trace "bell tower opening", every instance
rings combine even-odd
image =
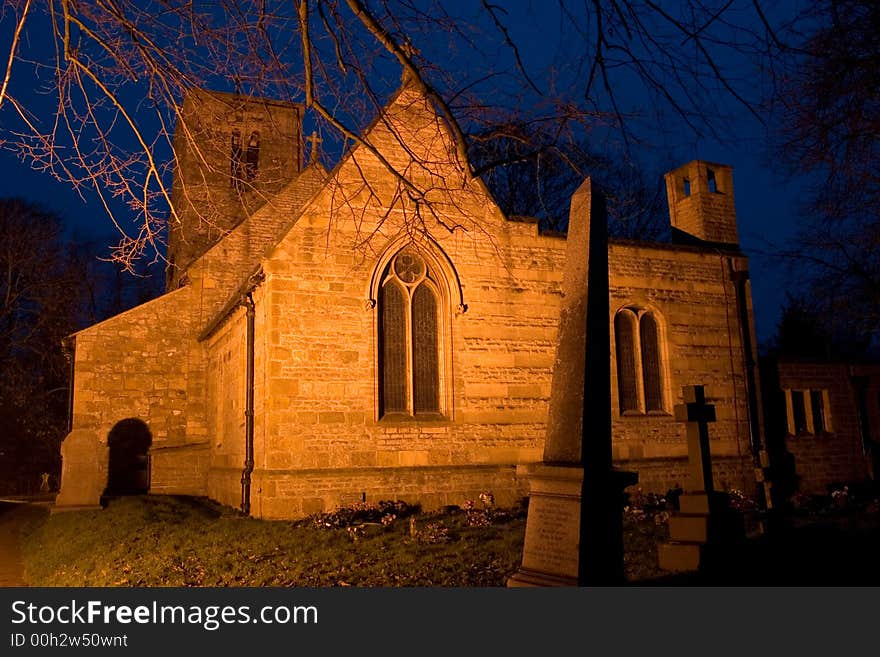
[[[174,289],[191,263],[299,174],[303,167],[302,128],[303,107],[298,104],[198,89],[188,92],[184,98],[174,136],[175,164],[172,193],[178,221],[170,220],[168,236],[166,290]]]

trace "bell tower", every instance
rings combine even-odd
[[[301,105],[260,98],[196,89],[188,92],[184,98],[174,136],[175,164],[172,192],[177,218],[169,217],[166,290],[174,290],[190,264],[297,175],[303,167],[301,131],[303,109]]]
[[[734,200],[732,167],[699,160],[695,160],[666,174],[665,177],[670,216],[674,239],[690,241],[694,238],[701,242],[737,246],[738,238]]]

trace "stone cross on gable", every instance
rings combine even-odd
[[[709,446],[708,424],[716,421],[715,405],[707,404],[703,385],[692,385],[682,387],[684,404],[675,405],[674,414],[676,421],[687,423],[687,436],[689,467],[689,476],[688,489],[692,492],[703,492],[710,496],[714,489],[712,477],[711,458]]]
[[[313,131],[309,137],[306,137],[306,141],[310,143],[310,147],[308,163],[310,164],[315,162],[317,160],[318,146],[323,140],[318,135],[316,131]]]

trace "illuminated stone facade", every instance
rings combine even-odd
[[[76,334],[73,428],[77,435],[91,434],[102,446],[118,422],[135,417],[151,432],[150,492],[204,495],[236,508],[242,502],[242,476],[251,416],[254,464],[249,493],[250,513],[263,518],[291,518],[364,500],[400,499],[430,507],[461,503],[489,490],[502,505],[527,494],[529,482],[516,469],[542,459],[563,272],[564,237],[539,234],[537,221],[505,218],[482,183],[465,175],[443,122],[419,93],[404,87],[369,130],[368,139],[381,156],[429,192],[425,206],[403,192],[375,152],[356,146],[330,174],[318,165],[307,166],[211,247],[195,248],[192,264],[170,277],[166,295]],[[674,243],[613,242],[610,246],[614,457],[619,467],[638,470],[643,489],[662,491],[686,481],[685,428],[671,417],[684,385],[701,384],[718,412],[711,433],[718,487],[754,490],[754,474],[750,444],[749,373],[744,343],[754,345],[746,259],[738,249],[730,167],[694,162],[667,175],[674,224],[685,238]],[[253,415],[248,416],[248,348],[253,343]],[[89,476],[106,480],[106,454]],[[709,169],[717,176],[711,188],[696,180]],[[407,294],[398,310],[391,294]],[[247,303],[253,302],[250,342]],[[414,254],[415,260],[396,261],[401,253]]]

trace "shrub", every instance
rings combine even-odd
[[[356,529],[348,534],[354,537],[366,524],[375,524],[385,527],[389,526],[398,518],[403,518],[420,512],[420,505],[413,505],[399,501],[380,501],[376,504],[360,502],[348,507],[341,507],[331,512],[314,514],[308,518],[318,528],[335,528]]]

